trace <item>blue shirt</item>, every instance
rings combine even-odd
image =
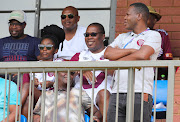
[[[10,96],[9,105],[16,105],[17,93],[18,90],[18,105],[20,105],[20,96],[19,89],[18,89],[16,84],[14,82],[10,81]],[[5,88],[5,79],[1,78],[0,79],[0,121],[4,120],[3,119],[3,115],[4,109],[3,111],[4,107],[4,102],[5,98],[4,100]],[[7,117],[7,113],[8,101],[9,85],[9,80],[7,80],[6,89],[6,101],[5,105],[6,103],[5,108],[6,108],[5,111],[5,118]]]
[[[23,39],[13,39],[11,36],[0,39],[0,61],[37,61],[37,55],[38,57],[40,53],[38,47],[39,42],[40,44],[40,39],[35,37],[32,37],[28,35]]]

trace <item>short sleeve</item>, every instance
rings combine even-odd
[[[79,61],[79,57],[80,53],[76,53],[71,59],[70,61]]]
[[[91,106],[91,99],[86,92],[82,90],[82,104],[85,110],[89,109]]]
[[[164,29],[164,33],[162,32],[160,33],[162,38],[162,42],[161,47],[163,50],[163,58],[162,56],[163,60],[172,60],[173,58],[171,49],[171,45],[170,42],[169,37],[166,31]]]
[[[20,105],[20,96],[19,89],[18,89],[16,84],[14,82],[10,81],[10,105],[16,105],[17,97],[18,94],[18,105]],[[8,85],[7,87],[9,87]]]
[[[160,36],[159,32],[153,31],[151,31],[150,36],[149,34],[143,45],[147,45],[150,46],[154,49],[155,53],[159,52],[161,48],[161,34]]]
[[[23,74],[23,84],[31,82],[30,81],[30,77],[28,73],[24,73],[26,74]]]

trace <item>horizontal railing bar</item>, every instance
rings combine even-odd
[[[69,69],[67,68],[57,68],[55,66],[55,68],[26,68],[24,69],[25,68],[21,69],[23,68],[19,69],[19,70],[21,73],[29,73],[31,71],[34,73],[39,73],[43,71],[43,69],[47,72],[54,72],[54,69],[56,68],[57,69],[57,71],[66,71]],[[0,73],[2,73],[2,74],[6,71],[9,73],[16,73],[19,71],[17,69],[14,68],[10,69],[12,68],[6,69],[1,69],[0,67]],[[93,68],[82,68],[84,69],[80,68],[70,68],[71,71],[80,71],[82,69],[84,71],[88,70],[92,70]],[[103,70],[106,68],[94,68],[96,70]],[[108,70],[112,69],[117,70],[117,68],[108,68]]]
[[[51,62],[47,61],[41,62],[7,62],[0,62],[0,69],[3,68],[9,69],[10,68],[20,68],[18,67],[25,68],[58,68],[56,67],[63,68],[101,68],[105,67],[108,68],[112,68],[125,67],[123,68],[132,67],[168,67],[170,65],[174,65],[172,66],[176,67],[180,66],[180,61],[178,60],[173,60],[153,61],[146,61],[142,60],[144,61],[107,61],[99,62],[101,61],[93,62],[74,62],[69,61],[63,62]]]

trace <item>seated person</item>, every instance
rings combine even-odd
[[[41,42],[38,46],[40,51],[40,61],[61,61],[64,60],[60,58],[54,59],[54,54],[58,52],[59,46],[60,43],[64,41],[65,37],[65,34],[63,30],[59,27],[55,25],[49,25],[51,26],[46,26],[43,30],[42,28],[41,35],[42,37]],[[46,73],[46,86],[47,90],[53,89],[52,88],[55,80],[54,73],[52,72],[48,72],[50,73]],[[42,90],[42,84],[44,78],[45,80],[45,75],[43,79],[43,73],[35,73],[35,86],[40,90]],[[54,28],[54,32],[52,31]]]
[[[41,61],[61,61],[61,59],[53,59],[55,52],[56,54],[59,48],[59,43],[63,42],[65,37],[65,34],[63,30],[59,27],[55,25],[45,26],[41,31],[41,35],[42,37],[41,42],[38,46],[40,51],[40,57]],[[22,103],[22,114],[26,116],[26,118],[28,118],[28,114],[29,98],[28,99],[29,93],[29,74],[25,74],[23,78],[23,82]],[[43,73],[35,73],[35,85],[36,87],[34,89],[34,103],[36,103],[38,99],[41,94],[41,91],[39,91],[42,87],[43,77]],[[47,90],[51,90],[55,80],[54,73],[46,73],[46,86]]]
[[[77,53],[72,57],[71,61],[109,61],[106,59],[104,59],[104,52],[106,48],[105,47],[103,41],[105,38],[105,32],[104,28],[101,24],[97,23],[93,23],[88,26],[88,27],[85,34],[84,34],[87,47],[88,47],[88,49],[81,52],[82,53]],[[94,103],[101,113],[103,115],[104,96],[105,82],[105,75],[104,71],[102,71],[98,70],[100,71],[95,71],[95,75],[96,79],[94,93]],[[84,71],[83,74],[83,90],[85,90],[92,99],[92,80],[93,72],[91,71]],[[111,94],[110,82],[112,78],[111,76],[108,76],[107,83],[107,95],[106,112],[107,112],[109,102],[110,92]],[[78,77],[76,77],[77,82],[75,87],[79,87],[79,81],[80,81]]]
[[[67,100],[66,102],[67,96],[66,98],[67,92],[67,80],[68,76],[66,72],[58,72],[58,87],[57,106],[57,120],[60,122],[65,122],[66,118],[66,106]],[[71,73],[70,78],[70,89],[69,108],[69,122],[78,122],[78,116],[79,108],[78,110],[79,102],[79,89],[77,89],[73,87],[74,77],[74,73]],[[55,92],[52,90],[48,90],[50,91],[46,91],[45,106],[45,114],[44,114],[46,122],[53,122],[53,118],[54,106],[55,108],[54,104]],[[84,122],[84,112],[86,109],[89,113],[91,105],[91,100],[90,98],[85,91],[82,91],[82,101],[81,118],[82,122]],[[41,96],[38,101],[35,107],[34,112],[34,122],[40,122],[41,110]],[[94,118],[97,121],[101,120],[102,117],[99,111],[94,107],[93,115],[97,117],[96,119]]]
[[[16,113],[16,109],[17,93],[18,89],[16,84],[14,82],[7,80],[6,89],[6,95],[5,97],[6,99],[4,99],[5,85],[5,79],[1,78],[0,79],[0,84],[1,82],[0,89],[0,122],[3,122],[3,117],[5,117],[5,122],[7,121],[7,114],[9,114],[9,122],[14,122],[15,120]],[[7,113],[8,109],[7,111],[8,105],[8,94],[10,94],[10,98],[9,103],[9,113]],[[20,100],[20,93],[18,93],[18,108],[19,110]],[[5,105],[5,114],[4,111],[4,101],[6,100]],[[9,92],[9,82],[10,84],[10,93]],[[17,116],[19,112],[20,111],[18,111]]]

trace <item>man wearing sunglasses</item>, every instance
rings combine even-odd
[[[149,11],[146,5],[142,3],[134,3],[130,5],[124,18],[124,25],[127,30],[131,30],[131,32],[120,34],[118,35],[114,41],[107,48],[104,55],[106,59],[107,58],[111,60],[120,61],[125,61],[148,60],[156,60],[158,55],[161,48],[161,37],[159,33],[155,31],[150,30],[147,26],[147,21],[149,17]],[[141,107],[141,99],[142,89],[143,91],[144,100],[143,107],[143,122],[149,122],[151,118],[152,108],[152,96],[154,76],[154,72],[153,67],[147,67],[149,68],[135,69],[135,79],[134,90],[135,94],[134,99],[135,97],[134,104],[134,121],[138,122],[140,121]],[[115,71],[114,85],[112,87],[112,93],[110,97],[108,113],[108,120],[109,122],[113,122],[115,121],[116,113],[116,100],[117,90],[119,90],[119,98],[118,117],[118,121],[123,122],[127,121],[126,120],[126,109],[128,78],[128,70],[120,70],[118,75],[118,71]],[[142,87],[142,82],[144,82],[144,90]],[[119,81],[119,89],[117,89],[117,85]],[[144,72],[144,77],[143,75]]]
[[[87,28],[86,33],[84,33],[86,44],[88,48],[88,49],[85,50],[79,53],[77,53],[72,57],[71,61],[109,61],[106,59],[104,59],[104,53],[105,49],[104,42],[105,36],[105,32],[104,28],[101,24],[97,23],[91,23]],[[95,78],[94,97],[94,103],[101,113],[103,115],[104,110],[103,104],[104,106],[104,100],[105,82],[105,72],[101,70],[97,70],[99,71],[95,71],[95,75],[96,79]],[[91,99],[92,97],[92,93],[93,71],[84,71],[83,74],[83,86],[82,84],[83,90],[85,90],[87,92]],[[107,89],[106,93],[107,93],[106,105],[106,109],[108,109],[109,99],[111,91],[110,84],[111,84],[110,82],[112,78],[110,75],[108,75],[107,80]],[[74,87],[79,87],[80,85],[80,80],[78,76],[76,78],[76,86]],[[106,111],[107,113],[107,110]]]
[[[70,60],[75,53],[80,52],[86,48],[87,48],[86,44],[85,43],[85,39],[83,34],[84,34],[86,30],[87,29],[83,27],[78,25],[78,24],[80,17],[76,8],[72,6],[68,6],[62,11],[61,20],[62,25],[65,32],[65,39],[63,43],[61,43],[57,54],[58,57],[68,60]],[[61,49],[62,45],[64,47]]]

